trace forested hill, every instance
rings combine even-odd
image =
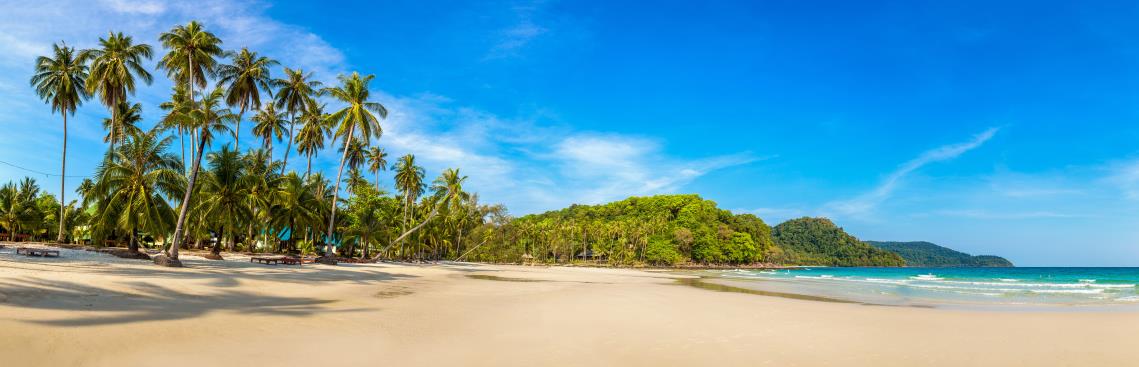
[[[784,249],[787,263],[807,265],[847,266],[905,266],[905,261],[897,254],[876,248],[848,234],[829,219],[804,217],[787,221],[775,227],[773,233],[776,244]]]
[[[998,256],[982,255],[974,256],[931,243],[922,241],[912,242],[899,242],[865,241],[869,244],[878,248],[896,253],[906,260],[907,266],[918,267],[1010,267],[1014,266],[1010,261]]]
[[[467,259],[475,261],[504,262],[532,261],[544,263],[565,263],[571,261],[587,261],[618,265],[731,265],[760,263],[798,265],[865,266],[902,266],[905,262],[895,254],[872,247],[843,232],[826,219],[798,219],[780,225],[783,243],[778,243],[771,227],[753,214],[737,214],[718,208],[715,202],[703,199],[697,195],[660,195],[649,197],[636,197],[601,205],[574,205],[564,209],[520,217],[501,227],[489,242],[471,253]]]
[[[561,210],[520,217],[506,225],[498,241],[472,255],[471,260],[500,261],[516,261],[521,258],[554,263],[575,259],[606,262],[615,265],[672,265],[684,263],[709,264],[744,264],[782,261],[781,251],[773,244],[769,226],[756,216],[749,214],[736,215],[697,195],[662,195],[649,197],[636,197],[601,205],[574,205]]]

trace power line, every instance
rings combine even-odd
[[[0,159],[0,163],[19,169],[34,173],[41,175],[55,177],[60,177],[61,175],[42,172],[37,170],[31,169],[17,165],[1,160]],[[68,175],[64,177],[71,178],[87,178],[90,176]]]

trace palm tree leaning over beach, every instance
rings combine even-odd
[[[251,51],[244,47],[238,52],[229,52],[225,54],[232,60],[230,64],[219,65],[217,73],[219,78],[218,84],[226,86],[226,102],[231,108],[235,107],[239,109],[235,130],[234,150],[240,151],[239,136],[241,131],[240,123],[245,112],[261,108],[261,91],[265,92],[272,99],[271,80],[269,68],[280,63]]]
[[[57,241],[63,242],[65,235],[64,227],[65,217],[65,191],[67,140],[67,118],[69,114],[73,115],[78,106],[89,96],[85,83],[88,76],[88,69],[76,56],[75,49],[62,44],[53,44],[53,57],[43,56],[37,58],[35,64],[35,72],[30,81],[38,96],[51,106],[52,113],[59,111],[63,120],[63,137],[60,182],[60,228]]]
[[[375,175],[375,184],[377,191],[381,191],[379,176],[379,171],[386,171],[388,163],[386,159],[388,155],[385,150],[379,147],[373,146],[368,149],[367,154],[369,165],[368,170]]]
[[[158,63],[158,68],[167,70],[167,75],[177,83],[183,83],[187,86],[190,105],[194,109],[195,102],[194,85],[205,88],[207,75],[213,75],[217,64],[216,57],[222,56],[223,52],[220,46],[222,41],[213,34],[204,30],[203,26],[195,20],[184,26],[177,26],[159,36],[159,40],[168,51]],[[191,147],[196,146],[199,132],[191,129]],[[191,161],[199,161],[200,157],[192,156]]]
[[[316,155],[318,151],[324,148],[324,143],[325,139],[330,133],[327,117],[324,112],[325,105],[318,102],[314,99],[311,99],[305,113],[301,117],[303,124],[301,129],[297,136],[298,153],[302,154],[307,158],[306,171],[304,178],[308,178],[311,173],[311,168],[312,158]]]
[[[84,63],[90,60],[90,68],[86,83],[87,93],[98,97],[101,103],[111,110],[111,121],[120,121],[118,115],[121,111],[120,104],[126,103],[128,95],[134,95],[136,88],[135,78],[137,77],[149,85],[154,79],[142,64],[144,58],[148,60],[152,57],[152,47],[144,43],[133,44],[133,38],[122,33],[110,32],[107,38],[99,38],[99,48],[80,51],[78,55],[79,62]],[[112,150],[121,137],[116,137],[117,131],[111,130],[108,141]]]
[[[146,132],[134,132],[127,134],[121,147],[111,152],[117,159],[106,159],[96,170],[95,179],[84,200],[85,204],[98,203],[95,215],[100,223],[110,223],[130,235],[129,251],[138,252],[138,231],[142,230],[152,234],[169,233],[175,219],[174,211],[167,200],[177,197],[186,188],[180,160],[176,155],[166,152],[174,137],[160,138],[158,129]]]
[[[199,132],[199,140],[193,165],[179,213],[171,243],[167,251],[169,260],[174,260],[164,265],[179,266],[178,257],[179,244],[182,239],[183,229],[195,184],[205,146],[214,139],[214,134],[230,131],[229,123],[236,119],[236,115],[224,106],[224,90],[219,87],[215,89],[210,93],[204,96],[200,104],[192,113],[191,119],[192,123],[191,130]]]
[[[291,151],[297,114],[305,114],[314,97],[322,85],[319,81],[315,81],[312,72],[304,73],[302,69],[293,70],[285,67],[286,78],[276,79],[271,83],[279,90],[276,97],[276,106],[290,115],[287,148],[283,159],[282,174],[283,174]]]
[[[321,94],[325,94],[347,105],[330,115],[329,120],[336,128],[335,136],[341,138],[344,142],[344,151],[339,166],[331,203],[330,217],[328,225],[325,261],[329,263],[335,263],[331,241],[335,225],[335,218],[339,189],[349,145],[353,140],[362,139],[367,144],[373,136],[378,139],[383,133],[378,118],[386,118],[388,110],[382,104],[370,101],[369,83],[374,79],[374,75],[361,76],[358,72],[354,72],[351,76],[339,75],[340,86],[324,88]]]

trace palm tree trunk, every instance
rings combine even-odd
[[[186,160],[185,140],[184,131],[181,127],[178,127],[179,136],[180,138],[181,154],[184,170],[188,163]]]
[[[329,227],[327,232],[326,257],[331,257],[333,249],[332,242],[336,210],[337,206],[338,194],[344,166],[349,149],[349,144],[353,137],[354,129],[354,125],[351,125],[349,130],[345,137],[344,149],[338,170],[337,179],[334,186],[334,195],[331,208]]]
[[[286,152],[283,159],[282,170],[282,175],[285,174],[288,158],[291,152],[291,146],[293,141],[295,121],[295,112],[290,114],[290,120],[289,137]]]
[[[109,160],[110,158],[113,162],[114,156],[113,154],[116,140],[116,133],[115,135],[117,124],[116,126],[117,120],[116,121],[117,113],[118,105],[117,101],[112,103],[114,107],[111,108],[112,115],[111,120],[109,140],[110,144],[110,150],[111,154]]]
[[[310,154],[308,155],[307,156],[307,160],[306,173],[304,177],[306,179],[311,173],[311,165],[312,155]]]
[[[199,143],[198,153],[194,161],[190,177],[183,200],[181,205],[180,212],[176,225],[176,227],[168,253],[169,259],[178,260],[178,250],[179,242],[183,233],[183,228],[186,218],[188,212],[188,208],[193,190],[200,167],[200,159],[205,147],[205,142],[204,140]]]
[[[138,228],[132,228],[130,235],[130,240],[128,244],[128,252],[138,252],[139,247],[138,244]]]
[[[63,137],[62,152],[60,186],[60,200],[61,206],[59,220],[59,232],[57,236],[57,242],[62,243],[64,240],[64,226],[66,210],[64,199],[65,193],[66,165],[67,141],[67,116],[66,111],[61,111],[63,116]]]

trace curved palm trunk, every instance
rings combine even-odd
[[[201,156],[205,146],[205,142],[203,139],[199,144],[198,152],[192,168],[190,177],[182,203],[174,234],[172,238],[172,242],[168,251],[169,258],[176,260],[178,259],[179,242],[183,233],[183,228],[186,218],[191,197],[200,167]]]
[[[285,174],[286,170],[287,164],[288,159],[291,152],[291,146],[293,141],[295,121],[295,113],[290,115],[290,120],[289,137],[287,145],[286,152],[283,159],[282,170],[281,175]]]
[[[345,136],[345,140],[344,149],[338,170],[337,179],[334,188],[334,195],[331,208],[329,227],[327,232],[326,257],[331,257],[333,253],[333,249],[332,242],[336,211],[338,198],[338,194],[344,166],[349,149],[349,142],[351,141],[354,131],[354,124]]]
[[[62,111],[63,119],[63,133],[62,156],[61,165],[60,188],[60,201],[61,205],[59,221],[59,232],[57,238],[57,242],[61,243],[65,240],[64,227],[66,210],[64,198],[65,194],[66,165],[67,143],[67,118],[66,111]]]

